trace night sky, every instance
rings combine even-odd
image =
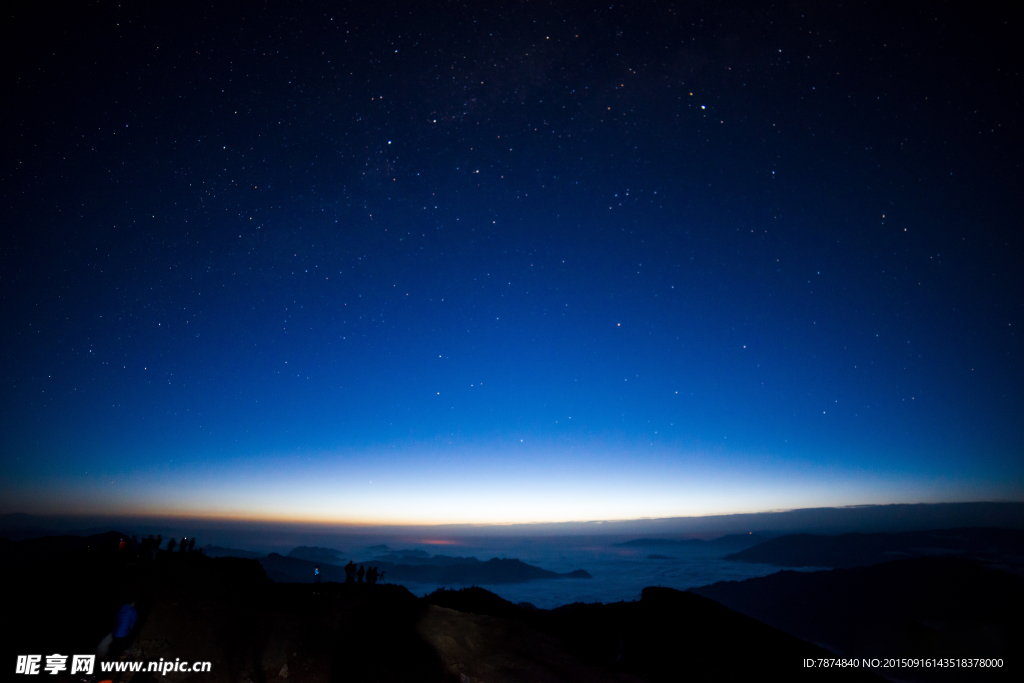
[[[616,519],[874,503],[1024,499],[1024,368],[1022,364],[1022,17],[966,2],[923,10],[902,3],[429,3],[111,3],[21,4],[3,9],[0,183],[0,512],[131,513],[366,523],[505,522]]]

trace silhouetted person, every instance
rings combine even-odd
[[[171,538],[168,542],[167,549],[168,552],[173,553],[177,547],[177,543],[175,539]]]
[[[356,566],[353,561],[350,560],[345,566],[344,569],[346,577],[346,583],[352,583],[355,581],[356,573]]]
[[[377,579],[377,571],[376,567],[371,566],[366,573],[366,582],[372,585],[376,583]]]
[[[179,551],[182,555],[183,554],[188,550],[185,537],[184,536],[179,546]],[[193,543],[194,545],[194,540]]]
[[[314,594],[318,594],[319,592],[321,582],[321,578],[320,566],[315,566],[313,571],[314,573],[313,581],[314,585]]]
[[[117,660],[130,643],[130,637],[137,620],[137,612],[134,599],[121,607],[116,616],[113,630],[109,636],[109,645],[106,644],[107,638],[101,643],[100,648],[101,659]]]
[[[365,573],[364,566],[360,565],[357,572],[357,578],[360,583],[364,581],[364,577]]]
[[[386,570],[384,571],[380,571],[378,577],[378,582],[380,583],[384,583],[384,576],[386,572]]]
[[[192,552],[195,546],[195,539],[193,536],[190,540],[189,538],[188,547],[188,552]]]

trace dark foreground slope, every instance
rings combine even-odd
[[[975,561],[956,558],[921,557],[864,567],[814,572],[782,571],[769,576],[737,582],[720,582],[691,591],[778,628],[847,656],[887,658],[1003,658],[1005,667],[1000,671],[971,672],[934,668],[898,672],[901,679],[943,681],[976,680],[1019,680],[1020,669],[1019,653],[1024,652],[1024,581],[1014,575],[987,567]]]
[[[256,560],[207,557],[198,553],[133,554],[106,540],[100,545],[69,540],[66,551],[49,542],[41,562],[17,555],[18,544],[7,544],[0,559],[9,591],[5,611],[18,625],[3,643],[3,660],[11,664],[18,654],[89,654],[110,628],[117,609],[125,600],[136,599],[140,619],[125,656],[137,661],[209,660],[213,670],[202,674],[172,674],[165,680],[145,671],[130,678],[135,683],[159,680],[219,682],[352,681],[666,681],[757,680],[778,672],[787,680],[871,680],[868,672],[850,670],[822,672],[801,667],[802,659],[827,655],[825,651],[698,596],[665,589],[646,589],[640,602],[608,605],[572,605],[550,611],[523,609],[481,589],[439,592],[427,599],[417,598],[399,585],[273,583]],[[63,682],[73,680],[64,673],[46,679]],[[128,681],[127,673],[113,677],[114,681]]]
[[[500,629],[502,624],[521,624],[555,639],[565,650],[596,670],[616,673],[620,680],[661,681],[745,681],[773,679],[792,681],[826,680],[830,681],[879,680],[874,674],[858,669],[833,669],[826,672],[802,667],[803,660],[836,656],[829,652],[692,593],[665,588],[644,588],[641,601],[606,604],[572,604],[552,610],[527,610],[479,588],[435,592],[423,599],[431,604],[448,608],[457,614],[474,615],[479,629]],[[475,680],[500,680],[490,663],[502,659],[506,638],[494,638],[484,644],[464,645],[458,634],[427,634],[427,641],[436,643],[444,661],[461,660],[460,671]],[[460,637],[468,642],[475,630],[465,630]],[[475,659],[461,654],[475,651]],[[536,680],[528,677],[512,680]]]

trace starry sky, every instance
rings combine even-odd
[[[876,503],[1024,499],[1022,325],[1021,16],[989,7],[943,4],[924,10],[890,2],[794,3],[380,2],[369,3],[81,3],[61,9],[30,3],[5,8],[0,189],[0,512],[129,513],[352,523],[488,523],[621,519]]]

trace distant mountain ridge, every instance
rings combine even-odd
[[[366,549],[378,553],[375,557],[387,558],[391,557],[398,558],[428,558],[432,556],[425,551],[418,549],[413,549],[393,550],[384,545],[374,546]]]
[[[266,553],[257,552],[211,545],[207,545],[202,548],[203,552],[208,556],[213,557],[234,557],[248,559],[258,559],[266,556]]]
[[[406,564],[416,566],[425,565],[448,566],[452,565],[469,564],[480,562],[478,558],[470,557],[439,555],[432,556],[426,553],[416,554],[391,554],[376,556],[370,559],[369,562],[374,563]]]
[[[641,538],[613,544],[617,547],[650,547],[663,548],[670,547],[730,549],[744,548],[752,546],[774,537],[776,534],[760,533],[751,533],[745,534],[729,534],[708,540],[698,539]]]
[[[793,534],[770,539],[756,545],[725,556],[728,560],[791,567],[817,567],[846,568],[870,565],[897,559],[924,556],[955,556],[1020,568],[1024,566],[1024,530],[975,527],[894,533],[851,533],[834,536],[806,534]]]
[[[311,561],[332,564],[345,564],[345,554],[340,551],[329,548],[321,547],[299,546],[289,552],[288,556]]]
[[[502,584],[519,583],[541,579],[588,579],[593,577],[589,573],[581,569],[566,573],[558,573],[527,564],[517,559],[504,559],[494,558],[484,561],[473,558],[451,558],[439,556],[434,558],[423,558],[437,561],[433,563],[402,564],[374,559],[357,563],[363,566],[376,566],[380,570],[386,572],[385,579],[388,583],[407,582],[446,585]],[[313,569],[318,563],[298,558],[272,553],[266,557],[259,560],[268,576],[276,582],[310,583],[313,579]],[[319,563],[323,581],[345,582],[344,568],[337,565]]]

